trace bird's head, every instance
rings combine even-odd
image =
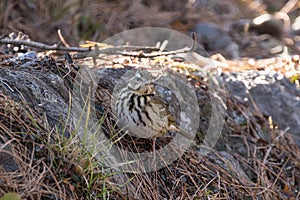
[[[148,75],[150,74],[145,74],[145,75],[139,72],[137,72],[134,77],[133,77],[129,80],[128,87],[129,89],[138,94],[149,94],[154,93],[154,83],[153,79]]]

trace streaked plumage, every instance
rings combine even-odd
[[[176,124],[174,118],[168,110],[168,106],[165,102],[160,96],[156,94],[154,84],[152,80],[148,80],[142,77],[140,73],[137,73],[129,82],[127,86],[120,92],[116,102],[116,113],[121,125],[125,127],[130,133],[143,138],[154,138],[163,136],[169,130],[177,131],[187,138],[192,140],[194,138],[192,136],[179,128]]]

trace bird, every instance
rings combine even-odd
[[[168,131],[174,131],[179,133],[188,139],[193,141],[194,137],[190,134],[182,129],[176,124],[176,120],[170,112],[169,107],[162,97],[157,94],[155,87],[155,83],[157,79],[151,78],[148,73],[137,72],[128,82],[126,86],[120,91],[117,97],[115,107],[115,112],[120,124],[128,130],[130,134],[142,138],[149,138],[153,139],[153,151],[155,150],[155,146],[156,138],[164,136]]]

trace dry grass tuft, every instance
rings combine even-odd
[[[93,199],[99,197],[105,197],[107,192],[103,186],[105,175],[101,174],[102,167],[97,165],[89,153],[80,147],[79,138],[74,135],[69,138],[65,138],[58,129],[50,128],[44,117],[38,115],[24,102],[19,103],[15,102],[5,95],[0,95],[0,139],[2,146],[0,153],[8,153],[8,159],[13,159],[18,166],[16,171],[10,172],[1,169],[0,196],[8,192],[17,192],[21,197],[21,199]],[[109,187],[108,183],[105,187]]]

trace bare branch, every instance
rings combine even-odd
[[[191,47],[187,47],[173,51],[169,51],[161,52],[159,48],[155,47],[141,46],[133,46],[127,45],[112,47],[102,49],[98,49],[96,45],[94,49],[91,48],[69,47],[60,46],[56,45],[49,45],[37,42],[32,41],[18,40],[3,38],[5,39],[0,39],[0,44],[4,44],[23,45],[37,48],[45,50],[71,51],[82,52],[74,55],[73,58],[78,59],[88,57],[96,57],[100,54],[118,54],[126,56],[145,57],[149,57],[149,58],[153,57],[170,55],[175,54],[181,53],[185,53],[193,50],[195,46],[196,40],[195,32],[193,35],[193,42]],[[63,38],[59,31],[58,33],[62,41]]]
[[[19,45],[23,45],[28,46],[45,50],[52,50],[69,51],[86,52],[91,51],[91,49],[89,48],[71,47],[66,47],[55,45],[49,45],[37,42],[32,41],[18,40],[3,38],[5,39],[0,39],[0,44],[8,44]]]

